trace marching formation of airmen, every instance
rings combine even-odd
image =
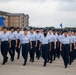
[[[65,68],[67,68],[68,64],[71,65],[74,61],[76,58],[76,30],[69,30],[63,29],[65,30],[57,29],[48,29],[50,30],[40,28],[34,29],[35,28],[30,28],[30,30],[29,30],[26,28],[25,27],[23,32],[20,32],[20,28],[18,27],[17,26],[16,31],[14,27],[10,27],[10,31],[7,30],[7,27],[3,27],[3,31],[0,35],[1,45],[1,53],[3,57],[3,61],[2,65],[5,65],[6,64],[8,60],[8,56],[7,56],[9,52],[11,62],[14,62],[15,54],[16,51],[17,53],[17,59],[21,58],[20,57],[20,51],[22,54],[22,56],[24,60],[23,66],[25,66],[27,62],[28,57],[28,53],[30,56],[30,62],[34,62],[35,60],[35,55],[38,60],[39,60],[41,56],[43,58],[44,62],[43,66],[46,66],[47,63],[54,63],[52,62],[56,60],[57,57],[59,59],[61,55],[64,63]]]

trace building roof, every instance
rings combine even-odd
[[[9,16],[20,16],[25,14],[22,13],[13,13],[9,14]]]
[[[0,11],[0,15],[4,15],[11,16],[23,16],[21,15],[29,17],[29,15],[28,14],[20,13],[10,13],[2,11]]]
[[[10,14],[10,13],[2,11],[0,11],[0,15],[6,15]]]

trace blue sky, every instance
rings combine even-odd
[[[48,27],[53,26],[58,28],[61,26],[59,26],[61,22],[63,25],[63,27],[76,27],[76,0],[0,0],[0,10],[13,13],[22,13],[29,14],[30,18],[30,26],[43,27]]]

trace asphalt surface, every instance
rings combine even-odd
[[[2,63],[2,57],[0,53],[0,75],[76,75],[76,59],[72,65],[69,65],[67,69],[64,68],[63,62],[62,58],[58,59],[55,59],[57,60],[52,63],[53,64],[48,63],[46,67],[43,67],[43,60],[41,57],[40,60],[35,59],[35,62],[31,63],[29,60],[29,59],[28,57],[27,65],[25,66],[23,66],[23,60],[22,55],[18,61],[18,58],[17,60],[15,55],[15,60],[16,61],[12,62],[10,61],[10,57],[8,53],[9,58],[8,63],[7,61],[6,65],[1,65]]]

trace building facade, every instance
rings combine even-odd
[[[0,11],[0,16],[4,16],[6,18],[5,22],[4,22],[6,27],[12,27],[10,26],[18,27],[22,28],[30,26],[29,25],[29,15],[22,13],[11,13]],[[1,29],[3,27],[0,27],[0,31]]]

